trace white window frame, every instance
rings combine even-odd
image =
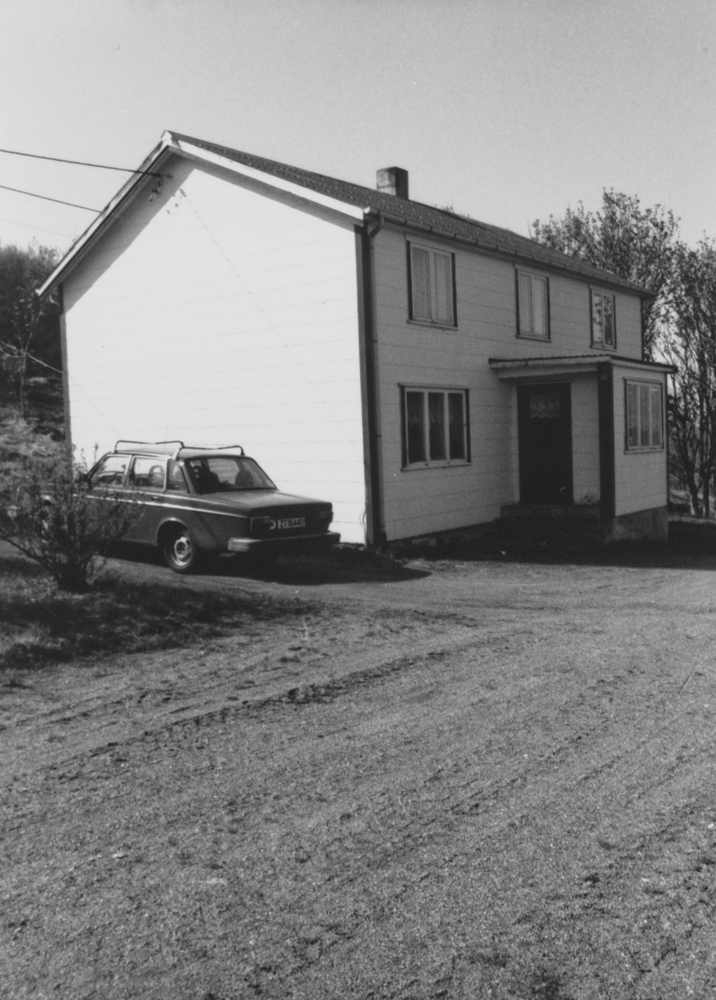
[[[614,293],[598,288],[590,288],[589,300],[590,316],[591,346],[602,349],[615,350],[617,345],[616,300]],[[612,322],[612,337],[611,341],[606,340],[604,334],[604,308],[603,304],[606,300],[610,303]],[[601,305],[599,322],[595,322],[595,308],[598,301]]]
[[[469,396],[467,389],[455,387],[401,385],[400,389],[402,414],[402,469],[411,469],[436,467],[463,466],[470,463]],[[421,396],[421,419],[422,455],[418,458],[411,458],[411,439],[408,400],[411,395]],[[462,428],[460,449],[463,454],[453,454],[451,447],[450,396],[461,398],[461,420]],[[431,432],[431,407],[438,396],[442,396],[442,424],[441,447],[436,455]]]
[[[549,281],[548,276],[517,267],[516,272],[516,314],[517,334],[518,338],[546,341],[551,340],[549,293]],[[536,318],[537,313],[534,289],[535,283],[540,283],[543,287],[543,302],[542,317],[543,333],[538,332]],[[522,288],[520,288],[525,278],[530,282],[527,291],[528,301],[523,303]],[[522,321],[521,315],[523,311],[529,315],[529,327],[525,327]],[[524,305],[525,309],[520,308]]]
[[[642,451],[663,451],[665,446],[664,383],[633,379],[624,379],[625,432],[625,450],[629,452]],[[658,434],[654,434],[654,405],[658,406]],[[633,426],[636,435],[631,439],[630,430]]]
[[[409,317],[411,321],[446,328],[455,328],[457,324],[456,293],[455,286],[455,256],[452,252],[443,250],[420,243],[408,242],[409,300]],[[416,269],[414,265],[414,255],[415,251],[427,254],[428,259],[427,276],[427,287],[424,291],[424,297],[427,302],[427,308],[421,311],[416,293]],[[438,287],[440,282],[438,261],[448,261],[449,285],[445,290],[445,299],[449,304],[449,313],[440,316],[440,298]]]

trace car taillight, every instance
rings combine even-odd
[[[331,507],[327,507],[319,510],[316,516],[317,522],[321,525],[327,527],[331,522],[333,518],[333,512]]]

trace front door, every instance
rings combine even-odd
[[[520,499],[523,504],[569,504],[573,500],[570,386],[567,382],[556,384],[523,386],[518,388]]]

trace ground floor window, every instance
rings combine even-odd
[[[467,389],[447,389],[402,387],[401,394],[403,425],[403,467],[469,462],[469,439]]]
[[[659,383],[626,380],[625,384],[626,398],[626,446],[628,450],[644,448],[664,448],[664,439],[663,386]]]

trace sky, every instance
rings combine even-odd
[[[605,187],[639,196],[643,205],[663,204],[680,216],[682,236],[692,243],[716,230],[716,2],[707,0],[298,0],[2,0],[0,11],[0,148],[131,168],[137,167],[167,128],[373,187],[377,168],[396,165],[409,170],[411,197],[526,234],[530,223],[582,203],[596,209]],[[128,175],[41,161],[0,152],[0,183],[101,210]],[[65,250],[94,218],[93,212],[54,204],[0,189],[0,244],[36,242]]]

